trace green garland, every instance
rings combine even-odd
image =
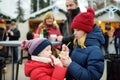
[[[10,17],[5,15],[1,13],[0,12],[0,17],[4,19],[10,19]]]

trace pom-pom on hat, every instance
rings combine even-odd
[[[26,40],[21,43],[21,48],[26,51],[28,51],[29,54],[32,55],[36,56],[45,48],[49,45],[52,45],[50,41],[48,39],[44,38],[35,38],[37,39],[30,40]]]
[[[80,13],[76,16],[75,17],[73,20],[72,25],[71,23],[71,28],[74,29],[82,30],[86,32],[90,32],[93,28],[94,24],[94,18],[95,14],[93,9],[89,7],[88,9],[87,7],[87,12],[82,12]]]

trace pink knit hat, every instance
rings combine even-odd
[[[48,39],[44,38],[35,38],[37,39],[30,40],[26,40],[21,43],[21,48],[26,51],[28,51],[30,55],[35,55],[36,56],[45,48],[49,45],[52,45],[50,41]]]
[[[89,7],[87,10],[87,12],[82,12],[80,13],[76,16],[75,17],[73,20],[72,25],[71,23],[71,28],[74,29],[82,30],[86,32],[90,32],[93,28],[94,24],[94,18],[95,14],[93,9]]]

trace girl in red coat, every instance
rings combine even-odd
[[[21,45],[21,48],[24,50],[28,51],[28,52],[31,56],[31,60],[29,60],[26,62],[25,63],[25,68],[24,66],[25,70],[24,68],[25,72],[25,75],[28,77],[30,77],[30,80],[64,80],[65,75],[66,73],[66,69],[58,58],[54,58],[56,57],[52,56],[51,45],[50,41],[45,38],[38,38],[31,40],[27,41],[23,41]]]

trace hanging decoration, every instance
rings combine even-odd
[[[54,6],[52,9],[53,13],[55,13],[56,16],[59,11],[58,7]]]
[[[112,7],[108,9],[109,14],[109,18],[112,19],[114,18],[114,14],[117,10]]]
[[[115,12],[119,17],[120,15],[120,10],[118,8],[112,7],[110,7],[108,8],[103,11],[99,13],[95,16],[96,18],[103,15],[103,14],[108,13],[109,13],[108,17],[111,19],[113,19],[115,15]]]

